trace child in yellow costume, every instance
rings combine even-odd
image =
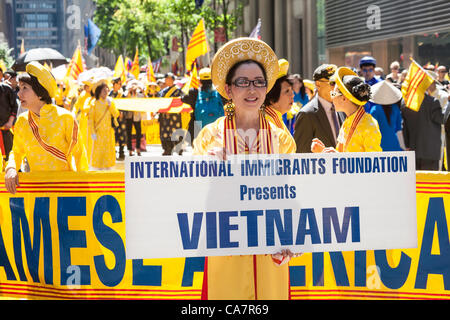
[[[57,87],[55,79],[47,69],[37,62],[30,62],[26,68],[27,73],[19,76],[19,86],[20,90],[18,96],[23,107],[29,110],[20,115],[15,125],[14,143],[5,172],[5,186],[10,193],[15,194],[19,183],[18,172],[25,157],[27,158],[31,172],[42,171],[88,171],[88,166],[86,152],[84,146],[80,142],[80,134],[77,121],[71,113],[65,109],[52,104],[52,98],[56,96]]]
[[[219,119],[203,128],[194,142],[194,155],[214,155],[220,158],[226,157],[226,154],[245,154],[294,153],[297,147],[291,135],[280,129],[266,119],[263,104],[267,93],[273,86],[277,78],[279,70],[277,57],[270,47],[260,40],[248,38],[239,38],[229,42],[218,51],[212,62],[212,80],[219,93],[230,101],[226,107],[226,116]],[[202,296],[205,299],[244,299],[289,299],[289,271],[287,262],[293,254],[289,251],[283,251],[275,255],[257,255],[210,257],[206,258]],[[257,134],[243,136],[241,132],[253,132]]]

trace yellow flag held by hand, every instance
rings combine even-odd
[[[147,80],[149,83],[154,82],[156,82],[156,78],[154,72],[152,62],[150,57],[149,57],[147,65],[147,70],[146,72],[147,76]]]
[[[417,112],[419,110],[424,98],[425,93],[428,88],[434,81],[428,73],[416,62],[412,60],[407,76],[403,84],[401,89],[404,100],[407,107]]]
[[[187,71],[190,71],[195,60],[199,57],[205,54],[209,51],[209,48],[207,40],[205,27],[203,18],[201,19],[194,32],[188,46],[186,56],[186,67]]]
[[[135,78],[135,79],[139,79],[140,72],[139,57],[139,52],[137,47],[134,59],[130,72]]]
[[[7,71],[7,69],[6,65],[4,61],[0,59],[0,69],[3,73]]]

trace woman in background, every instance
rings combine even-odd
[[[108,97],[109,89],[105,80],[101,80],[94,85],[95,100],[88,112],[88,124],[93,142],[92,151],[92,155],[90,165],[92,170],[109,170],[113,168],[116,162],[115,141],[115,135],[114,130],[111,124],[111,117],[115,118],[116,122],[120,114],[115,105],[114,100]]]
[[[292,135],[293,129],[293,124],[283,121],[284,116],[290,111],[294,103],[293,81],[288,74],[289,62],[284,59],[279,60],[280,71],[277,80],[274,85],[274,86],[267,95],[264,105],[265,105],[265,111],[267,119],[276,125],[276,126]]]

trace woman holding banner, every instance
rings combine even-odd
[[[194,155],[214,155],[225,159],[227,155],[243,154],[294,153],[296,149],[295,142],[290,134],[272,124],[265,116],[264,105],[265,98],[277,79],[279,71],[278,60],[272,49],[265,43],[260,40],[249,38],[239,38],[229,42],[216,53],[211,66],[213,82],[220,94],[228,100],[225,109],[225,116],[206,126],[199,134],[194,143]],[[289,299],[289,271],[287,262],[293,254],[288,250],[275,255],[239,256],[206,257],[202,298],[207,299]]]
[[[344,112],[347,117],[340,130],[337,140],[338,143],[335,149],[331,147],[326,147],[323,142],[316,138],[312,140],[311,150],[315,153],[328,152],[381,152],[381,135],[377,121],[371,115],[366,113],[364,107],[371,97],[371,88],[349,68],[340,67],[329,81],[335,82],[334,90],[331,93],[332,101],[337,111]]]
[[[19,76],[19,86],[20,90],[18,95],[22,106],[29,111],[20,115],[15,125],[13,146],[5,172],[5,188],[14,195],[19,184],[18,172],[25,157],[27,158],[31,172],[44,171],[88,171],[88,165],[85,147],[80,141],[80,134],[77,121],[72,114],[65,109],[52,105],[52,98],[56,96],[57,87],[55,79],[48,69],[37,62],[30,62],[26,68],[26,73]]]

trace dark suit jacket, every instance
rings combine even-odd
[[[313,138],[318,138],[324,143],[326,147],[336,147],[335,137],[333,137],[333,133],[325,111],[319,100],[317,94],[313,99],[302,108],[297,115],[294,132],[294,137],[297,147],[297,153],[311,153],[311,144]],[[338,121],[341,126],[346,117],[338,112]]]
[[[0,83],[0,127],[6,124],[11,116],[17,116],[18,109],[17,96],[15,92],[8,84],[4,83]]]
[[[414,150],[418,159],[436,160],[440,160],[441,146],[441,126],[444,122],[444,111],[441,107],[439,101],[435,98],[427,94],[426,93],[418,113],[406,107],[403,100],[401,109],[404,122],[403,131],[406,146]]]
[[[450,171],[450,102],[447,103],[449,104],[447,104],[444,116],[445,132],[446,140],[447,160],[447,171]]]

